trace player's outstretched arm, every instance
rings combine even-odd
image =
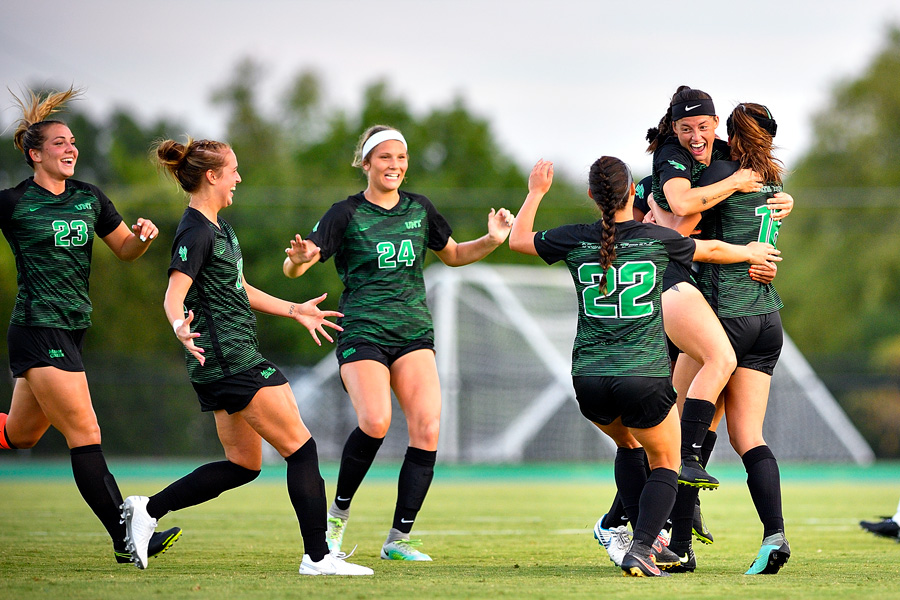
[[[553,163],[542,159],[535,164],[529,177],[528,184],[529,191],[512,228],[510,236],[510,248],[517,252],[536,256],[537,252],[534,245],[534,221],[537,210],[543,197],[549,190],[552,184],[553,174]]]
[[[488,233],[481,237],[470,241],[458,243],[450,237],[445,247],[435,252],[443,263],[449,266],[462,266],[476,262],[480,260],[492,252],[504,242],[508,236],[515,218],[511,212],[504,208],[497,210],[491,208],[488,217]]]
[[[283,316],[294,319],[306,328],[317,345],[321,345],[318,335],[321,334],[328,342],[333,342],[332,338],[323,327],[329,327],[338,331],[342,331],[342,327],[331,321],[327,320],[328,317],[340,317],[344,315],[336,311],[323,311],[318,308],[318,304],[326,298],[327,293],[303,303],[290,302],[270,295],[248,284],[244,278],[244,288],[247,293],[251,308],[257,311],[277,316]]]
[[[290,278],[295,278],[300,276],[304,273],[314,264],[320,260],[320,248],[308,240],[304,239],[297,233],[294,238],[290,242],[290,246],[285,249],[286,257],[283,264],[283,271],[286,276]]]

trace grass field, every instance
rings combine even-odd
[[[339,598],[557,598],[561,597],[646,598],[900,598],[900,545],[862,532],[856,522],[894,511],[900,490],[900,465],[892,464],[867,468],[783,466],[784,513],[793,555],[778,576],[742,576],[758,549],[761,530],[739,466],[723,465],[713,471],[724,483],[719,491],[702,493],[704,513],[717,542],[711,546],[696,545],[699,571],[662,580],[624,578],[591,536],[592,526],[612,499],[611,464],[516,467],[456,467],[439,465],[434,484],[413,533],[424,540],[423,549],[435,559],[433,563],[398,563],[379,560],[378,553],[392,516],[397,465],[376,465],[354,501],[345,541],[348,550],[358,544],[353,560],[376,569],[374,578],[301,577],[297,573],[301,552],[299,531],[283,485],[284,468],[268,465],[259,480],[215,500],[165,517],[160,527],[182,526],[185,535],[166,555],[152,559],[147,571],[114,563],[109,540],[76,491],[66,464],[0,461],[0,598],[122,599]],[[195,465],[181,464],[139,464],[110,461],[124,494],[150,494]],[[336,472],[331,464],[322,468],[331,495]]]

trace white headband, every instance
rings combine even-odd
[[[396,140],[402,142],[405,149],[408,149],[406,140],[400,132],[392,129],[386,129],[378,132],[369,137],[363,146],[361,159],[365,160],[369,153],[379,144],[385,141],[392,140]]]

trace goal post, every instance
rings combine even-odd
[[[443,399],[439,456],[448,462],[489,463],[613,459],[615,444],[582,417],[575,400],[570,373],[572,343],[575,337],[577,304],[570,275],[564,267],[474,264],[455,269],[437,263],[425,270],[425,279],[435,327],[436,354]],[[871,449],[786,334],[783,352],[773,377],[764,436],[779,460],[868,464],[875,458]],[[336,360],[331,354],[312,369],[291,379],[303,416],[315,433],[321,456],[330,459],[339,458],[345,438],[356,425],[354,412],[340,382]],[[407,442],[405,420],[394,398],[392,425],[380,455],[402,458]],[[719,427],[720,441],[714,453],[716,460],[739,460],[727,441],[725,422]]]

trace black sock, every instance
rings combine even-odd
[[[701,463],[705,468],[708,464],[717,440],[717,432],[709,430],[707,432],[702,445],[700,456]]]
[[[305,551],[313,561],[318,562],[329,552],[325,538],[326,530],[327,504],[324,481],[320,474],[315,440],[311,438],[301,448],[285,459],[287,463],[287,485],[290,499],[297,516]]]
[[[601,526],[607,529],[623,525],[627,525],[628,521],[628,517],[624,510],[624,506],[621,500],[619,493],[617,492],[614,498],[611,506],[601,522]]]
[[[762,445],[749,450],[741,457],[748,475],[747,484],[756,509],[764,528],[764,538],[775,533],[784,531],[784,523],[782,509],[779,469],[775,458],[768,446]]]
[[[653,545],[672,509],[675,501],[678,485],[678,474],[673,470],[662,468],[653,469],[647,480],[640,497],[639,517],[634,530],[634,539],[639,542],[648,546]]]
[[[618,448],[616,455],[614,466],[615,479],[619,496],[626,514],[634,527],[638,517],[641,493],[647,480],[647,474],[645,466],[646,456],[643,448],[630,449],[626,448]]]
[[[436,451],[428,451],[412,447],[408,447],[400,472],[398,483],[398,493],[392,527],[403,533],[410,533],[416,517],[423,504],[433,478],[436,459]]]
[[[348,510],[352,499],[361,484],[385,438],[374,438],[364,433],[358,426],[349,436],[344,446],[336,489],[335,504],[341,510]]]
[[[261,471],[248,469],[226,460],[202,465],[189,474],[174,482],[158,493],[150,497],[146,508],[151,517],[158,519],[170,512],[197,505],[217,497],[223,492],[246,484],[256,479]]]
[[[715,404],[705,400],[686,398],[681,417],[681,430],[682,434],[681,449],[682,457],[693,456],[701,456],[703,443],[715,414]]]
[[[694,510],[699,496],[699,489],[693,486],[681,485],[678,488],[672,511],[671,518],[672,523],[670,548],[679,555],[684,555],[691,543]]]
[[[76,485],[85,501],[99,519],[108,532],[113,541],[115,550],[119,552],[125,552],[125,525],[120,523],[121,517],[120,506],[123,500],[117,484],[107,465],[100,444],[70,448],[72,469]]]

